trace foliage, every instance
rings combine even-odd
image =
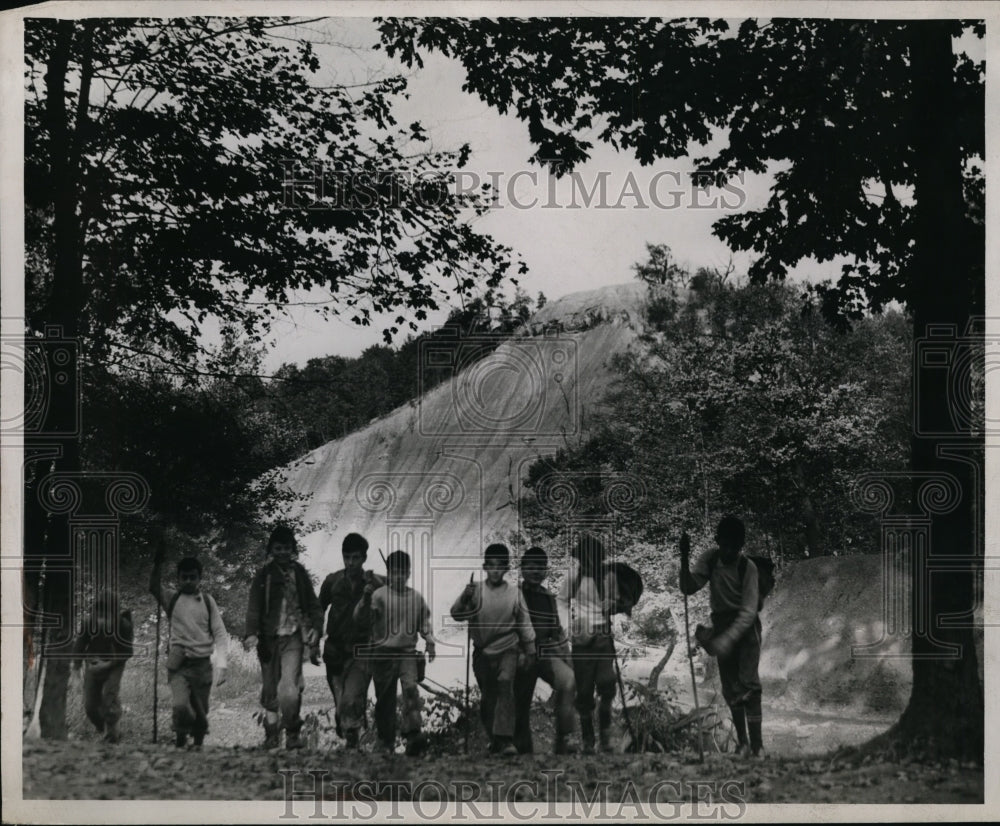
[[[83,400],[108,404],[108,413],[170,400],[149,422],[131,420],[131,437],[118,447],[113,429],[91,428],[82,446],[73,435],[59,438],[59,459],[28,464],[25,474],[25,551],[38,563],[26,572],[27,606],[39,598],[40,566],[65,552],[69,517],[45,512],[35,491],[40,478],[49,471],[78,474],[103,459],[140,461],[125,469],[158,476],[154,495],[161,513],[199,522],[189,502],[168,499],[206,468],[223,490],[189,485],[217,502],[193,541],[232,543],[232,532],[257,535],[256,524],[273,518],[279,496],[272,477],[260,477],[259,466],[283,452],[284,422],[252,403],[237,413],[224,412],[236,399],[228,386],[203,384],[193,394],[181,379],[225,375],[232,353],[205,353],[203,332],[212,323],[236,331],[254,348],[264,343],[274,317],[305,292],[326,291],[319,313],[347,313],[355,324],[370,325],[373,313],[397,313],[382,334],[389,342],[407,321],[414,328],[448,294],[468,301],[484,289],[496,289],[512,273],[511,251],[472,230],[476,198],[449,189],[450,171],[465,164],[471,150],[436,151],[418,122],[402,127],[393,119],[393,101],[405,92],[406,79],[391,76],[355,86],[325,82],[305,19],[192,17],[184,18],[28,18],[25,22],[25,155],[26,327],[30,337],[69,337],[79,343],[80,363],[93,391]],[[56,659],[47,671],[39,717],[43,737],[65,738],[66,665]],[[133,436],[159,421],[174,430],[175,444],[204,452],[174,461],[162,437],[149,452]],[[73,434],[79,397],[53,393],[48,412],[57,432]],[[67,586],[50,582],[44,595],[47,610],[72,625],[72,600]],[[141,384],[119,377],[137,369],[171,375],[146,394]]]
[[[436,755],[461,754],[465,751],[466,733],[468,729],[470,749],[473,753],[482,752],[486,747],[486,739],[480,719],[481,694],[477,685],[472,684],[469,693],[468,716],[466,716],[464,686],[458,686],[448,689],[446,693],[423,696],[423,730],[427,737],[428,751]]]
[[[877,549],[875,522],[857,511],[851,500],[852,485],[862,472],[904,470],[908,446],[911,336],[908,321],[894,310],[859,322],[849,332],[837,332],[815,308],[815,292],[802,295],[790,286],[729,283],[715,277],[693,291],[645,339],[645,346],[617,360],[622,379],[610,399],[611,409],[583,444],[567,447],[528,469],[527,524],[554,537],[564,526],[539,506],[533,490],[552,472],[576,474],[581,500],[573,514],[600,514],[606,506],[603,495],[610,474],[626,472],[643,479],[647,501],[639,511],[620,514],[625,544],[636,551],[629,558],[653,578],[663,571],[662,542],[675,540],[684,527],[709,539],[717,519],[726,512],[739,512],[748,523],[749,549],[792,556]]]
[[[928,119],[919,99],[910,51],[917,36],[934,30],[952,38],[984,35],[982,21],[893,21],[802,18],[743,20],[580,17],[576,18],[382,19],[382,47],[408,64],[422,65],[421,51],[432,50],[459,59],[467,73],[466,87],[502,113],[510,112],[526,123],[537,161],[561,175],[589,157],[592,137],[633,154],[643,164],[687,155],[711,144],[714,153],[696,159],[701,182],[736,183],[740,174],[773,172],[770,198],[763,207],[724,216],[715,223],[714,232],[734,250],[752,250],[758,254],[748,273],[754,283],[782,277],[804,257],[825,261],[846,258],[838,284],[827,290],[823,309],[835,317],[858,319],[866,308],[878,311],[893,302],[911,300],[914,225],[913,194],[919,200],[915,159]],[[984,63],[959,52],[950,56],[953,116],[935,125],[959,147],[955,172],[962,175],[967,207],[958,244],[982,251],[981,187],[984,146]],[[981,309],[981,288],[974,277],[964,288]]]
[[[26,29],[26,242],[37,268],[29,269],[26,302],[32,327],[51,320],[56,303],[79,299],[80,327],[92,360],[142,351],[194,355],[204,323],[211,317],[239,326],[252,341],[261,341],[271,318],[300,290],[318,287],[329,292],[320,312],[348,312],[356,323],[369,325],[373,313],[406,307],[418,321],[448,292],[471,299],[482,285],[495,288],[511,267],[508,250],[473,232],[461,216],[469,204],[446,188],[449,171],[464,164],[470,150],[433,151],[420,124],[397,125],[392,113],[393,100],[405,93],[405,79],[392,76],[353,88],[344,84],[324,85],[305,19],[195,17],[170,19],[29,20]],[[82,280],[79,296],[57,295],[53,272],[59,226],[52,222],[68,182],[80,209]],[[290,191],[289,179],[312,181],[319,164],[326,193],[338,192],[339,202],[324,201],[311,183]],[[402,312],[385,332],[390,338],[406,320]],[[60,169],[73,177],[59,180]]]
[[[630,695],[627,700],[632,726],[637,738],[630,746],[629,751],[664,751],[668,752],[687,751],[698,751],[698,727],[693,721],[689,721],[689,710],[682,708],[679,704],[676,692],[671,686],[653,690],[641,682],[628,680],[625,685]],[[728,745],[728,727],[720,717],[721,731],[714,734],[718,737],[720,746]],[[711,750],[713,732],[708,730],[704,736]],[[717,714],[710,722],[716,722]]]

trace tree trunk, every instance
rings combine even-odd
[[[801,514],[806,530],[806,543],[811,557],[826,555],[828,550],[822,540],[822,532],[819,520],[809,494],[804,470],[801,462],[796,462],[793,469],[795,486],[800,494],[799,502],[801,509]]]
[[[67,692],[70,673],[70,660],[65,650],[52,654],[44,652],[45,666],[43,680],[41,684],[42,697],[38,710],[38,721],[42,738],[64,740],[67,736],[66,709]],[[59,628],[48,636],[54,646],[67,633],[71,633],[73,625],[72,609],[72,590],[68,578],[61,576],[47,576],[44,592],[44,601],[46,612],[59,618]]]
[[[58,328],[57,336],[78,341],[86,298],[83,280],[83,240],[79,186],[87,119],[86,101],[92,70],[92,22],[54,21],[52,50],[48,58],[45,77],[49,167],[53,193],[53,283],[40,318],[32,319],[35,329],[43,332],[48,340],[50,325]],[[42,738],[65,739],[67,733],[65,713],[70,661],[66,641],[74,632],[72,584],[66,576],[47,575],[44,596],[45,611],[59,623],[47,635],[48,644],[42,654],[46,664],[38,718]],[[77,422],[78,396],[63,392],[50,392],[46,426],[26,441],[26,452],[31,449],[43,452],[55,446],[59,453],[54,470],[71,473],[80,471],[80,449]],[[69,521],[65,516],[48,521],[42,548],[25,547],[25,556],[37,554],[48,563],[71,558],[72,551]],[[78,25],[80,36],[80,90],[75,127],[71,132],[67,100],[67,77]],[[36,488],[26,488],[26,509],[39,508]],[[48,514],[25,513],[26,520],[36,524]],[[77,363],[63,365],[70,375],[76,375]]]
[[[971,464],[941,455],[944,445],[957,446],[951,452],[975,450],[983,440],[960,422],[961,405],[969,399],[968,370],[949,386],[943,379],[956,379],[938,364],[923,365],[920,354],[934,325],[954,325],[953,336],[940,338],[932,346],[956,358],[972,312],[977,285],[972,284],[984,250],[971,248],[964,215],[960,147],[952,81],[954,61],[948,21],[912,22],[910,53],[912,62],[916,240],[909,306],[913,314],[915,346],[915,428],[911,444],[915,505],[922,474],[951,475],[958,484],[958,502],[950,510],[944,505],[931,510],[929,560],[914,553],[912,612],[913,687],[908,706],[891,735],[914,751],[937,755],[951,755],[984,761],[984,710],[971,613],[974,603],[975,553],[981,553],[982,515],[976,505],[976,473]],[[965,627],[948,627],[946,616],[968,612]],[[956,570],[940,570],[946,558]]]

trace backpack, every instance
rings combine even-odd
[[[746,564],[748,559],[754,563],[758,573],[758,600],[757,611],[761,612],[765,600],[775,587],[776,582],[775,571],[776,567],[772,559],[766,557],[741,555],[738,564],[738,573],[742,582],[746,571]],[[709,569],[709,578],[711,576],[717,557],[713,557]]]
[[[616,578],[617,590],[620,597],[627,597],[629,605],[628,609],[620,607],[616,598],[611,610],[611,614],[622,613],[631,614],[631,609],[637,603],[643,592],[644,588],[642,578],[638,571],[626,563],[620,562],[609,563],[606,569],[614,572]]]

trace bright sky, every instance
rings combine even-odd
[[[436,149],[453,149],[468,141],[473,150],[463,182],[474,182],[473,175],[500,183],[501,203],[477,221],[476,228],[519,252],[531,270],[520,282],[533,298],[541,290],[551,299],[572,292],[631,280],[631,264],[645,259],[645,242],[669,244],[678,260],[697,266],[725,266],[730,256],[726,247],[711,235],[711,223],[723,214],[722,201],[737,206],[743,195],[716,191],[694,198],[687,174],[692,167],[688,159],[642,168],[631,154],[621,154],[596,140],[592,160],[578,168],[575,199],[572,181],[550,179],[547,172],[526,162],[533,152],[525,125],[512,116],[500,116],[476,96],[460,91],[465,72],[459,63],[432,53],[421,70],[408,70],[410,99],[397,109],[399,123],[422,122]],[[355,355],[381,340],[381,325],[361,329],[344,319],[324,320],[308,310],[292,308],[290,320],[279,322],[275,329],[276,344],[263,365],[269,372],[284,362],[303,363],[310,358],[330,354]],[[368,20],[338,19],[310,27],[324,30],[323,39],[359,47],[351,51],[339,46],[318,47],[318,54],[331,81],[353,83],[404,70],[383,53],[364,48],[378,40],[374,24]],[[599,184],[603,175],[609,205],[620,204],[620,209],[600,208],[595,197],[587,208],[586,193]],[[747,207],[763,201],[767,189],[761,180],[747,180]],[[428,321],[428,326],[442,323],[447,313]],[[549,196],[550,186],[555,186],[555,198]]]
[[[632,279],[631,265],[645,259],[645,242],[668,244],[681,264],[724,267],[731,253],[711,232],[711,224],[730,209],[752,208],[766,202],[768,179],[762,176],[747,178],[740,194],[714,191],[696,196],[687,174],[693,168],[689,158],[663,162],[643,169],[629,152],[622,154],[596,140],[591,160],[577,169],[579,180],[588,192],[604,177],[609,205],[620,204],[621,208],[600,207],[596,202],[587,207],[578,185],[574,209],[573,183],[565,178],[556,185],[544,170],[526,163],[533,151],[525,125],[512,116],[501,116],[475,96],[461,91],[465,71],[458,62],[431,53],[422,69],[408,70],[410,99],[397,109],[400,124],[420,120],[437,149],[453,149],[468,141],[473,149],[467,173],[499,182],[502,204],[477,221],[476,228],[519,251],[531,270],[520,282],[530,296],[542,291],[550,298]],[[269,371],[286,362],[303,363],[310,358],[330,354],[355,355],[381,340],[381,325],[360,329],[345,319],[323,320],[307,310],[292,310],[291,320],[280,322],[275,331],[276,345],[264,363]],[[355,83],[405,70],[369,47],[379,39],[372,21],[340,18],[311,26],[324,41],[355,46],[327,45],[317,48],[328,82]],[[814,281],[839,276],[839,262],[801,265],[792,275]],[[748,256],[734,257],[737,273],[746,272]],[[446,311],[428,321],[428,326],[444,322]],[[550,185],[555,186],[555,199],[549,197]]]

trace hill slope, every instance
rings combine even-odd
[[[610,361],[633,345],[640,332],[645,287],[637,282],[571,295],[549,303],[529,321],[523,334],[501,345],[492,355],[464,369],[435,360],[442,355],[428,345],[421,357],[426,370],[454,369],[457,374],[410,403],[345,438],[328,443],[291,465],[286,480],[295,492],[312,494],[304,519],[323,523],[324,527],[305,538],[304,563],[320,576],[341,566],[340,543],[348,531],[362,532],[374,548],[369,561],[379,571],[382,567],[376,550],[406,549],[415,557],[414,586],[426,593],[437,619],[450,605],[459,582],[479,567],[484,545],[519,528],[516,504],[528,465],[580,436],[615,377]]]

